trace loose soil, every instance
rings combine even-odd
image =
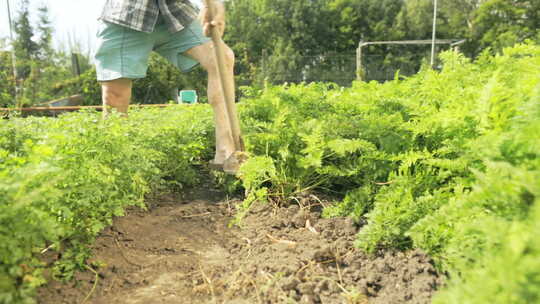
[[[115,219],[113,226],[103,231],[92,248],[96,259],[102,266],[94,273],[90,271],[77,274],[74,281],[66,285],[53,281],[39,291],[38,301],[43,304],[76,303],[114,304],[171,303],[368,303],[428,303],[441,282],[429,258],[419,251],[405,252],[382,252],[374,256],[369,256],[355,249],[353,245],[358,228],[352,220],[344,218],[321,219],[321,203],[316,197],[307,195],[299,200],[300,205],[278,208],[268,205],[256,205],[242,222],[242,227],[228,227],[234,215],[234,204],[239,201],[228,200],[223,193],[210,185],[201,190],[188,192],[183,196],[168,194],[153,200],[148,211],[130,209],[127,216]]]

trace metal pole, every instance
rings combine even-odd
[[[9,0],[6,0],[7,6],[8,18],[10,34],[10,39],[12,47],[11,55],[12,59],[12,64],[14,80],[15,96],[15,101],[17,101],[17,82],[18,76],[16,66],[16,57],[14,45],[13,31],[12,28],[12,21],[10,8],[10,4]]]
[[[433,68],[435,61],[435,49],[436,33],[437,9],[438,0],[434,0],[434,5],[433,24],[432,41],[431,60],[431,67]]]

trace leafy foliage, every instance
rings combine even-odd
[[[434,258],[439,269],[450,275],[448,287],[435,298],[435,303],[529,303],[538,301],[540,294],[538,271],[539,248],[537,243],[540,184],[539,142],[540,48],[530,42],[505,49],[503,54],[492,56],[486,51],[474,62],[456,51],[442,54],[444,65],[441,71],[426,69],[414,77],[400,78],[383,84],[358,82],[348,89],[331,84],[304,84],[267,87],[263,89],[244,88],[245,98],[240,107],[247,148],[252,156],[238,174],[247,196],[240,206],[240,218],[255,201],[285,203],[314,190],[327,193],[343,200],[323,211],[325,216],[351,216],[363,225],[356,245],[369,252],[390,248],[402,249],[421,248]],[[41,272],[46,267],[36,258],[43,248],[63,249],[65,253],[54,269],[57,276],[67,278],[87,261],[87,245],[114,215],[122,215],[124,206],[143,204],[144,195],[163,186],[181,187],[196,182],[198,161],[209,158],[212,138],[210,107],[198,106],[166,111],[158,110],[134,112],[129,120],[113,119],[101,124],[94,113],[65,115],[60,119],[14,119],[0,124],[0,213],[1,303],[28,299],[34,287],[43,283]],[[513,278],[510,285],[503,278]]]
[[[232,0],[227,2],[229,24],[225,39],[233,48],[238,58],[237,71],[239,83],[263,85],[264,81],[275,84],[330,80],[348,86],[354,77],[355,54],[359,41],[418,40],[432,38],[433,0],[327,0],[305,1]],[[454,0],[440,2],[438,8],[437,39],[467,39],[466,43],[459,47],[467,56],[475,57],[487,48],[499,53],[504,48],[529,39],[539,40],[539,0]],[[429,54],[429,48],[425,46],[395,46],[381,45],[364,48],[365,68],[368,79],[387,80],[398,70],[407,75],[414,75]],[[438,46],[438,52],[444,50],[445,46]]]
[[[537,228],[540,171],[538,137],[540,118],[540,48],[532,43],[505,49],[503,54],[492,56],[486,52],[473,62],[457,52],[447,52],[442,55],[444,66],[440,72],[427,69],[410,78],[383,83],[354,83],[350,90],[326,84],[294,85],[267,88],[262,91],[247,90],[247,98],[241,110],[248,150],[255,155],[243,168],[240,175],[248,194],[244,208],[256,199],[283,202],[294,200],[295,196],[313,189],[344,197],[342,202],[324,211],[327,216],[350,215],[366,224],[359,233],[357,245],[370,253],[385,248],[409,249],[414,247],[423,249],[435,259],[439,268],[451,276],[449,288],[436,299],[436,303],[529,303],[538,301],[540,290],[536,260],[540,258],[534,238]],[[512,284],[506,284],[503,278],[507,276],[515,278]],[[510,269],[517,269],[515,273],[509,274]],[[487,285],[486,277],[493,278]]]
[[[151,192],[166,187],[180,188],[196,183],[198,176],[197,165],[204,159],[210,159],[211,137],[211,111],[207,106],[177,107],[164,110],[133,111],[128,121],[118,117],[101,122],[97,113],[85,113],[65,115],[58,119],[31,118],[0,121],[0,268],[0,303],[30,303],[33,289],[43,283],[42,271],[52,266],[43,264],[40,260],[42,250],[46,248],[62,251],[62,258],[54,266],[54,274],[59,278],[69,279],[75,270],[83,268],[89,256],[88,245],[103,228],[111,223],[113,216],[123,216],[125,207],[134,205],[144,207],[144,197]]]
[[[4,52],[0,51],[0,83],[3,85],[0,85],[0,107],[6,107],[14,104],[15,87],[14,85],[13,68],[11,62],[11,56],[8,52]]]
[[[527,39],[535,39],[540,32],[540,17],[538,12],[540,11],[540,1],[531,0],[486,0],[478,9],[475,13],[475,17],[473,21],[475,25],[471,35],[477,42],[481,49],[489,47],[497,50],[514,45]]]
[[[356,50],[359,40],[367,41],[425,39],[431,38],[433,5],[432,0],[318,0],[314,1],[258,0],[227,0],[228,28],[224,39],[235,51],[237,59],[235,75],[238,83],[263,87],[265,82],[274,84],[319,81],[331,81],[348,87],[356,77]],[[71,73],[71,52],[81,53],[74,44],[69,51],[52,50],[50,42],[53,31],[46,7],[42,7],[36,16],[31,16],[28,7],[28,1],[21,1],[16,19],[16,34],[15,48],[19,59],[18,64],[21,104],[31,105],[75,94],[84,94],[86,106],[100,104],[99,85],[91,77],[89,54],[81,57],[85,74],[81,77],[74,77]],[[503,48],[528,39],[540,41],[539,0],[455,0],[440,2],[438,24],[438,39],[468,39],[460,48],[468,56],[475,57],[488,48],[498,53]],[[134,99],[135,103],[165,103],[172,99],[174,89],[195,89],[204,97],[206,80],[204,72],[199,69],[187,75],[181,74],[157,56],[152,56],[148,77],[135,83]],[[418,71],[428,55],[429,48],[425,46],[383,46],[366,46],[364,54],[364,69],[367,79],[390,80],[397,71],[402,75],[413,75]],[[13,81],[0,81],[0,104],[11,106],[15,105]],[[0,67],[9,66],[11,60],[0,55]],[[37,19],[38,23],[32,27],[31,19]]]

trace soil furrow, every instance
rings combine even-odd
[[[75,281],[66,285],[58,282],[52,282],[40,290],[39,302],[44,304],[61,303],[82,303],[95,285],[86,303],[104,304],[175,303],[428,303],[441,281],[429,258],[420,252],[382,252],[374,256],[369,256],[355,249],[353,245],[359,227],[347,218],[321,219],[319,205],[292,205],[287,208],[273,208],[267,205],[256,206],[246,217],[241,228],[229,228],[232,217],[231,202],[226,202],[224,194],[208,186],[180,197],[173,195],[162,196],[153,202],[149,211],[130,210],[127,216],[115,219],[113,226],[103,231],[93,246],[96,261],[102,263],[97,284],[93,272],[78,273]]]

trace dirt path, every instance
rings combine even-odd
[[[258,206],[246,218],[242,229],[228,227],[234,211],[232,204],[217,190],[208,187],[180,197],[170,195],[159,198],[148,211],[132,210],[124,217],[116,219],[114,225],[103,232],[93,247],[96,259],[105,265],[99,269],[99,279],[93,291],[95,275],[90,272],[78,274],[75,282],[65,285],[54,282],[41,289],[38,299],[42,304],[81,303],[90,294],[87,303],[121,303],[125,304],[152,303],[429,303],[440,281],[428,258],[420,252],[400,253],[388,252],[371,258],[353,249],[357,227],[349,219],[321,219],[318,205],[308,197],[303,200],[305,205],[302,209],[297,205],[276,210],[270,206]]]

